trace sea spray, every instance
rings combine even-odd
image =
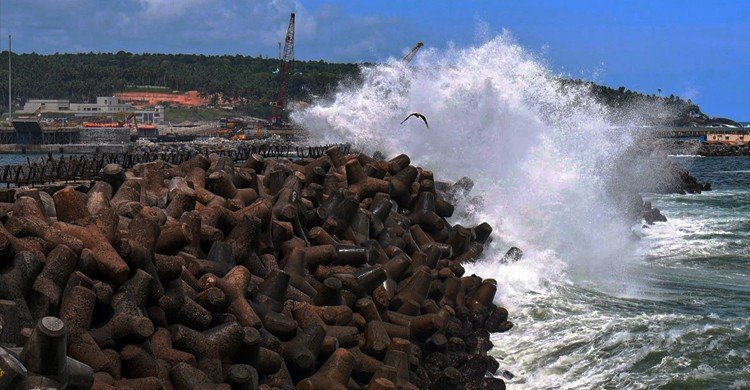
[[[740,388],[750,381],[748,283],[750,272],[746,262],[748,206],[747,182],[725,183],[717,170],[738,169],[735,161],[696,159],[713,181],[735,189],[730,198],[719,192],[704,196],[651,196],[671,221],[643,232],[647,238],[635,245],[630,228],[634,221],[623,215],[619,195],[637,184],[618,175],[629,168],[648,176],[650,164],[621,158],[632,144],[630,133],[619,122],[613,127],[609,111],[595,102],[584,87],[563,87],[542,63],[504,35],[470,48],[422,52],[409,67],[395,60],[363,69],[362,85],[343,87],[328,101],[314,102],[308,109],[294,113],[292,118],[322,140],[352,142],[365,151],[382,150],[391,156],[407,151],[415,163],[432,170],[440,177],[474,177],[474,195],[482,194],[485,201],[472,222],[488,220],[498,232],[478,263],[467,267],[467,271],[498,280],[497,299],[507,307],[516,326],[509,332],[493,336],[494,354],[502,366],[515,374],[510,386],[527,389],[672,388]],[[512,264],[498,264],[509,245],[517,245],[525,250],[524,258]],[[632,261],[634,245],[661,258],[650,261]],[[431,128],[413,119],[400,126],[399,122],[411,112],[425,113]],[[722,214],[717,224],[705,224],[720,208]],[[691,247],[697,240],[705,250],[694,251]],[[730,235],[711,230],[717,227],[734,232]]]
[[[413,156],[414,162],[445,177],[469,176],[477,182],[473,194],[484,197],[484,206],[476,218],[490,221],[498,233],[497,251],[488,250],[484,261],[471,270],[492,277],[498,268],[497,261],[509,244],[521,246],[527,254],[527,261],[539,261],[523,272],[542,273],[540,281],[549,278],[558,279],[565,269],[587,279],[617,279],[630,244],[630,225],[606,191],[613,165],[630,143],[630,135],[620,127],[611,126],[609,111],[593,98],[586,87],[566,85],[538,59],[513,41],[506,32],[470,48],[452,48],[445,51],[427,50],[410,65],[394,59],[378,65],[363,67],[361,85],[342,87],[330,100],[316,102],[306,109],[293,113],[293,120],[308,129],[316,140],[326,142],[350,141],[366,153],[380,150],[391,156],[402,152]],[[427,117],[429,128],[416,117],[399,124],[410,112],[420,112]],[[528,289],[530,275],[525,275],[509,288]],[[497,298],[510,298],[501,291]]]

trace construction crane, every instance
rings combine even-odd
[[[283,127],[282,113],[287,101],[287,87],[293,64],[294,54],[294,37],[295,13],[291,13],[290,19],[285,39],[284,47],[279,68],[279,84],[276,99],[273,105],[273,109],[272,126],[277,127]]]
[[[408,65],[415,56],[419,50],[423,47],[424,43],[420,40],[412,49],[411,51],[404,56],[402,60]]]

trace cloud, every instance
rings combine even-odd
[[[257,2],[252,9],[251,15],[253,22],[253,26],[249,28],[250,32],[264,40],[277,41],[282,41],[286,33],[291,12],[296,13],[295,24],[295,40],[306,40],[313,39],[316,35],[318,26],[316,14],[309,11],[303,4],[298,1],[292,0],[272,0],[264,2]]]
[[[0,33],[7,35],[9,27],[14,33],[14,46],[18,51],[46,53],[91,51],[100,52],[115,52],[120,50],[140,52],[265,55],[276,58],[278,51],[277,42],[283,42],[291,12],[296,12],[295,39],[295,57],[339,61],[373,60],[400,54],[400,48],[410,45],[411,40],[403,37],[403,28],[409,24],[396,17],[387,17],[374,14],[355,15],[351,9],[338,3],[307,4],[300,0],[127,0],[111,1],[89,0],[3,0],[0,22]]]
[[[695,101],[701,96],[700,91],[698,87],[692,85],[689,85],[677,95],[686,100],[691,99],[689,100]]]
[[[213,0],[136,0],[142,8],[142,15],[148,19],[174,19],[183,16],[186,12],[198,10],[203,7],[211,3],[218,3]]]

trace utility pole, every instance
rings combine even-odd
[[[8,119],[12,125],[12,94],[11,79],[12,81],[11,74],[11,65],[12,43],[12,35],[9,34],[9,46],[8,50],[9,54],[8,61],[8,105],[9,114]]]

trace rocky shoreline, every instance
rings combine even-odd
[[[699,194],[705,191],[711,191],[711,183],[701,183],[686,170],[682,168],[676,163],[663,158],[655,170],[651,175],[661,180],[645,181],[641,191],[642,192],[664,194],[678,194],[682,195],[691,194]],[[663,215],[659,209],[652,206],[651,202],[641,200],[643,205],[641,214],[644,222],[648,225],[652,225],[656,222],[667,222],[667,217]]]
[[[750,145],[714,145],[702,144],[697,150],[696,154],[707,157],[726,156],[750,156]]]
[[[607,188],[610,195],[624,207],[626,213],[635,222],[644,221],[648,226],[656,222],[666,222],[667,218],[649,202],[643,200],[642,194],[698,194],[712,189],[710,183],[701,183],[685,169],[667,156],[675,152],[675,144],[671,142],[640,142],[627,150],[612,171],[613,178]]]
[[[497,282],[466,274],[462,265],[479,257],[493,229],[486,223],[467,228],[446,221],[456,211],[445,194],[463,191],[463,186],[437,186],[432,172],[414,166],[405,154],[386,161],[360,154],[346,155],[332,147],[320,159],[265,159],[257,154],[238,166],[228,157],[198,155],[177,166],[160,161],[137,165],[127,172],[115,164],[104,168],[99,182],[59,189],[15,189],[12,203],[0,203],[0,354],[0,388],[50,387],[64,389],[442,389],[449,388],[504,389],[504,381],[494,376],[500,364],[486,353],[492,348],[490,333],[505,332],[513,326],[505,309],[493,303]],[[518,259],[523,253],[515,247],[507,261]]]

